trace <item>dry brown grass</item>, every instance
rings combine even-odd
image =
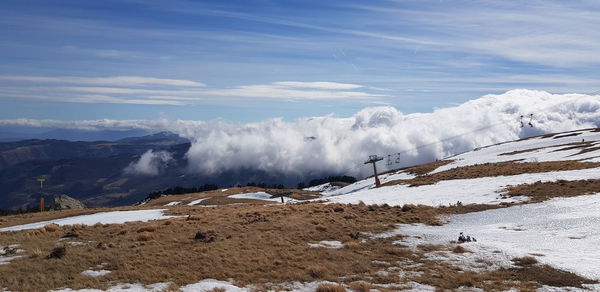
[[[396,284],[411,281],[432,285],[444,289],[456,289],[462,286],[478,287],[485,290],[504,289],[533,289],[553,279],[544,278],[542,271],[565,278],[563,284],[581,285],[589,280],[539,265],[480,274],[462,271],[450,265],[429,260],[423,254],[440,250],[451,250],[448,246],[424,245],[415,250],[393,244],[402,236],[387,238],[371,239],[365,234],[389,231],[399,223],[413,223],[440,224],[437,216],[482,208],[482,206],[457,206],[441,208],[413,205],[402,207],[308,203],[289,205],[230,205],[213,208],[179,206],[171,208],[170,215],[185,216],[156,222],[133,222],[126,224],[63,227],[51,233],[43,228],[25,231],[0,233],[0,247],[19,242],[26,251],[25,256],[14,260],[9,265],[0,265],[0,286],[19,291],[44,291],[61,287],[69,287],[74,289],[93,288],[103,289],[116,283],[142,283],[171,282],[178,287],[209,278],[223,280],[234,279],[236,285],[243,286],[253,284],[260,290],[267,290],[278,283],[305,282],[324,280],[344,284],[356,290],[365,291],[371,286],[382,291],[388,291],[377,284]],[[345,242],[346,249],[310,248],[308,244],[323,240],[337,240]],[[87,277],[80,272],[103,263],[111,273],[101,278]],[[404,270],[423,273],[401,277],[396,273],[381,273],[381,261]],[[55,247],[67,247],[63,258],[45,259]],[[215,235],[211,241],[195,239],[198,232]],[[76,233],[78,237],[63,237],[70,232]],[[319,225],[326,231],[316,230]]]
[[[0,233],[0,245],[20,243],[28,256],[14,260],[11,264],[0,266],[0,282],[0,287],[21,291],[42,291],[66,286],[74,289],[91,288],[105,288],[112,283],[142,283],[171,282],[181,286],[209,278],[224,280],[231,278],[239,285],[293,282],[320,279],[338,281],[342,276],[355,275],[347,282],[362,280],[379,268],[373,261],[401,261],[413,255],[407,250],[390,254],[385,247],[393,247],[392,240],[371,240],[360,243],[352,238],[366,232],[383,232],[395,227],[394,223],[435,223],[437,214],[434,208],[422,206],[404,212],[400,207],[303,203],[291,205],[229,205],[216,208],[192,207],[173,207],[170,215],[184,215],[185,217],[168,219],[162,222],[134,222],[122,224],[65,227],[60,231],[48,232],[44,229]],[[107,269],[113,271],[100,280],[79,273],[102,263],[108,263]],[[307,243],[345,239],[349,248],[334,249],[326,248],[310,248]],[[44,259],[59,242],[67,247],[66,256],[56,259]],[[212,243],[194,240],[195,233],[213,231],[216,235]],[[76,232],[79,236],[60,239],[68,232]],[[187,220],[188,215],[199,220]],[[379,276],[380,281],[391,281]],[[70,242],[81,242],[72,246]]]
[[[344,286],[336,284],[331,284],[323,283],[325,284],[321,284],[317,287],[316,292],[345,292],[346,290]]]
[[[349,284],[349,286],[350,290],[358,292],[368,292],[371,290],[372,286],[372,285],[366,282],[362,281],[357,281],[359,282],[353,282]]]
[[[533,148],[521,150],[513,151],[511,152],[507,152],[499,154],[499,156],[508,156],[520,154],[524,153],[533,152],[542,149],[544,149],[544,147],[539,147],[537,148]]]
[[[537,264],[538,262],[536,258],[530,256],[526,256],[524,257],[516,258],[512,259],[513,263],[518,266],[529,266]]]
[[[531,198],[530,202],[541,202],[556,197],[570,197],[591,194],[600,192],[600,179],[591,179],[589,180],[582,180],[572,181],[560,180],[553,182],[538,182],[531,184],[525,184],[514,186],[510,186],[505,189],[507,196],[527,196]]]
[[[394,173],[404,171],[404,172],[416,175],[424,175],[442,166],[450,163],[454,161],[452,160],[439,160],[433,162],[412,166],[396,169],[386,171],[381,173],[382,174]]]
[[[434,184],[443,180],[466,179],[485,177],[516,175],[527,173],[538,173],[554,171],[561,171],[594,168],[600,167],[600,163],[596,162],[562,161],[540,162],[518,162],[510,161],[506,162],[488,163],[462,167],[455,168],[432,174],[427,174],[408,180],[399,180],[388,182],[382,185],[408,184],[411,186],[416,186]]]

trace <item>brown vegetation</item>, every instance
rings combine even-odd
[[[507,196],[527,196],[531,198],[529,202],[541,202],[556,197],[568,197],[591,194],[600,192],[600,179],[590,179],[588,180],[582,180],[572,181],[560,180],[552,182],[538,182],[531,184],[525,184],[514,186],[510,186],[505,189]]]
[[[373,261],[399,261],[412,254],[408,251],[392,254],[386,252],[386,247],[392,247],[391,240],[375,240],[359,243],[351,238],[361,233],[382,232],[394,227],[394,223],[437,223],[435,208],[419,206],[405,212],[399,207],[305,203],[290,205],[231,205],[212,208],[177,206],[171,208],[171,215],[185,216],[157,222],[133,222],[126,224],[99,224],[92,226],[61,227],[63,231],[48,231],[44,228],[33,230],[0,233],[0,245],[20,243],[28,256],[13,260],[12,264],[0,266],[0,286],[12,290],[38,291],[68,286],[74,289],[89,288],[105,288],[111,283],[142,283],[171,282],[181,286],[209,278],[225,280],[232,278],[240,285],[308,281],[318,279],[338,281],[343,275],[355,275],[352,281],[365,279],[366,275],[378,267]],[[348,249],[310,248],[307,244],[324,240],[344,240],[349,238]],[[112,273],[102,277],[102,281],[79,273],[102,263],[107,263]],[[59,244],[67,250],[66,256],[54,259],[50,269],[45,258],[40,259],[39,253],[47,255]],[[217,235],[200,237],[213,239],[208,244],[195,238],[198,232]],[[79,237],[62,237],[68,232],[75,232]],[[266,220],[249,220],[249,218],[266,218]]]
[[[184,216],[156,222],[134,222],[126,224],[99,224],[92,226],[63,226],[60,230],[50,231],[45,228],[24,231],[0,233],[0,245],[20,243],[26,254],[7,265],[0,265],[0,287],[22,291],[40,291],[62,287],[79,288],[106,288],[113,283],[141,283],[172,282],[175,288],[209,278],[223,280],[234,279],[236,285],[245,286],[251,284],[261,290],[277,287],[278,283],[323,281],[337,282],[358,291],[368,291],[370,286],[384,292],[391,290],[377,284],[398,284],[414,281],[446,289],[455,289],[462,286],[471,286],[486,289],[535,288],[547,280],[537,271],[510,270],[479,274],[460,270],[453,266],[427,259],[425,253],[453,249],[447,246],[423,245],[414,250],[394,244],[400,237],[370,239],[368,234],[384,232],[394,228],[396,223],[413,223],[440,224],[437,216],[482,208],[481,206],[454,206],[439,208],[415,205],[407,205],[403,207],[306,203],[289,205],[231,205],[208,208],[197,206],[173,206],[169,214]],[[104,263],[112,273],[99,278],[80,275],[82,271]],[[312,248],[307,245],[323,240],[337,240],[345,243],[345,248]],[[412,276],[401,276],[397,273],[382,273],[381,262],[390,263],[383,267],[417,272]],[[67,249],[61,258],[45,259],[57,247]],[[567,273],[568,284],[579,285],[585,281]],[[70,232],[76,233],[78,237],[63,237]],[[539,264],[523,269],[541,269]],[[564,272],[552,270],[554,274]]]
[[[317,287],[316,292],[344,292],[347,290],[343,287],[345,286],[334,284],[328,284],[324,283],[326,284],[321,284]]]
[[[538,263],[537,259],[533,257],[529,256],[524,257],[516,258],[512,259],[513,263],[518,266],[530,266]]]

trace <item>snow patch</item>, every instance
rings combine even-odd
[[[94,277],[100,277],[108,274],[112,272],[113,271],[105,270],[86,270],[80,273],[83,275]]]
[[[272,197],[272,195],[265,192],[254,192],[252,193],[245,193],[232,195],[228,196],[229,198],[242,199],[251,199],[268,201],[281,202],[281,197]],[[284,202],[288,202],[297,201],[295,200],[290,198],[284,197]]]
[[[151,209],[149,210],[115,211],[107,212],[103,212],[87,215],[83,215],[64,218],[51,220],[28,224],[14,226],[10,227],[0,228],[0,232],[11,231],[15,231],[40,228],[49,224],[56,224],[61,226],[78,224],[89,225],[93,225],[97,223],[106,224],[121,224],[126,222],[158,220],[172,218],[177,216],[164,216],[162,212],[168,209]]]
[[[333,185],[332,184],[328,182],[328,183],[321,184],[316,186],[314,186],[307,188],[302,189],[306,191],[323,192],[331,192],[339,189],[342,187]]]
[[[326,248],[332,248],[336,249],[344,247],[344,244],[339,241],[321,241],[318,243],[308,243],[309,247],[314,248],[321,248],[319,247]]]
[[[210,197],[206,197],[208,198],[203,198],[192,201],[186,205],[191,206],[196,205],[200,203],[205,200],[210,199]]]
[[[75,290],[68,288],[61,289],[57,290],[52,290],[48,292],[159,292],[167,289],[171,285],[168,283],[156,283],[151,285],[133,284],[118,284],[105,290],[93,289],[85,289]]]
[[[250,291],[245,288],[241,288],[232,284],[231,282],[221,281],[213,279],[206,279],[197,283],[184,286],[179,289],[183,292],[197,292],[210,291],[218,288],[223,289],[228,292],[239,292]]]
[[[165,206],[173,206],[180,205],[183,203],[180,201],[172,201],[174,202],[170,202],[164,205]]]

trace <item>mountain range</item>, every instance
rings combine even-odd
[[[189,172],[185,156],[190,146],[190,141],[168,132],[161,132],[139,137],[129,137],[114,141],[73,141],[49,139],[34,139],[0,143],[0,187],[3,191],[0,195],[0,208],[8,208],[12,209],[35,205],[40,197],[40,183],[36,180],[43,177],[45,181],[41,192],[46,198],[63,193],[83,201],[87,206],[114,206],[132,204],[144,198],[149,193],[176,186],[198,186],[210,183],[226,186],[239,183],[244,184],[251,181],[262,182],[277,182],[284,178],[258,171],[235,170],[219,175],[203,175]],[[129,166],[136,164],[145,153],[162,153],[169,153],[169,161],[159,169],[160,175],[150,175],[146,173],[126,170]]]

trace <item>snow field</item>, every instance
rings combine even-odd
[[[484,258],[498,266],[506,266],[512,257],[535,256],[538,261],[560,269],[572,272],[591,279],[600,280],[600,251],[597,244],[600,240],[600,194],[566,198],[557,198],[544,202],[452,216],[448,217],[449,223],[442,226],[426,226],[421,224],[401,225],[394,233],[408,235],[402,243],[413,246],[424,243],[433,244],[443,244],[456,239],[460,232],[476,237],[478,241],[461,245],[474,252],[474,255],[459,256],[455,255],[450,256],[437,255],[466,267],[472,266],[473,257]]]
[[[482,148],[478,150],[457,155],[449,158],[456,161],[435,169],[432,173],[436,173],[454,168],[486,163],[504,162],[508,161],[521,160],[524,162],[533,162],[556,161],[574,160],[589,159],[600,155],[600,151],[593,151],[577,155],[581,149],[574,149],[570,150],[556,151],[562,148],[572,147],[564,144],[579,142],[583,140],[596,143],[600,140],[600,132],[594,132],[590,130],[585,131],[578,131],[571,133],[565,133],[565,135],[579,133],[577,136],[560,137],[561,134],[554,136],[559,138],[550,137],[546,138],[542,137],[538,137],[520,141],[515,141]],[[508,155],[499,155],[501,154],[534,149],[537,148],[543,148],[534,151],[530,151],[518,154]]]
[[[405,185],[396,185],[360,190],[346,194],[327,197],[328,202],[357,204],[361,201],[367,204],[386,204],[394,206],[401,206],[405,204],[419,204],[435,206],[454,204],[459,201],[465,204],[498,204],[504,202],[518,202],[528,200],[524,197],[516,197],[503,199],[499,192],[508,185],[530,184],[539,181],[573,180],[592,179],[600,178],[600,171],[596,169],[583,169],[581,170],[561,171],[542,173],[534,173],[509,176],[485,177],[481,178],[449,180],[441,181],[435,184],[412,187]]]

